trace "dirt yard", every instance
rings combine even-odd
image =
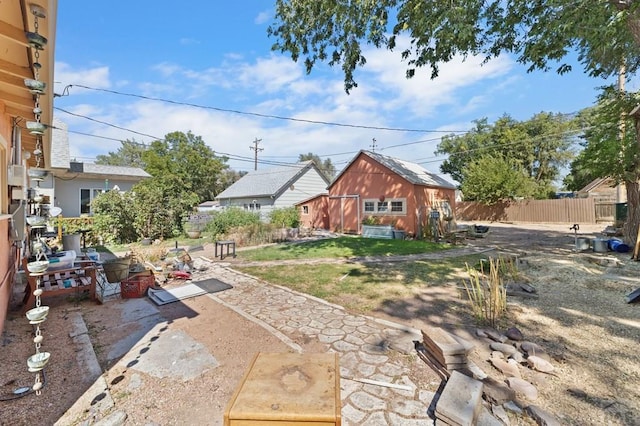
[[[466,241],[470,244],[495,249],[490,253],[519,255],[523,279],[537,290],[532,297],[508,296],[509,317],[500,332],[511,326],[517,327],[526,339],[539,345],[555,368],[553,374],[529,373],[522,376],[537,386],[540,396],[534,403],[555,414],[564,425],[640,425],[640,304],[625,304],[625,295],[640,285],[640,262],[630,261],[630,254],[575,252],[573,234],[568,225],[514,225],[485,223],[492,228],[486,238]],[[32,330],[20,312],[12,312],[0,345],[0,425],[29,425],[37,418],[41,424],[53,424],[88,386],[76,362],[75,346],[69,344],[71,328],[70,317],[77,310],[87,317],[95,350],[108,384],[116,390],[124,372],[105,363],[105,349],[115,337],[112,332],[118,325],[108,311],[87,301],[73,302],[61,300],[51,302],[52,311],[44,329],[45,345],[55,351],[56,362],[47,367],[47,383],[41,396],[31,395],[14,399],[12,392],[19,387],[33,385],[33,375],[26,372],[26,358],[33,353]],[[177,383],[170,386],[161,381],[140,400],[126,402],[130,424],[176,424],[179,414],[189,416],[195,424],[219,424],[218,420],[198,418],[198,408],[216,404],[221,411],[228,400],[249,361],[256,351],[287,351],[288,347],[266,330],[207,298],[194,298],[180,305],[167,305],[161,309],[163,316],[175,319],[175,324],[211,350],[225,368],[215,370],[196,383]],[[459,295],[459,283],[453,283],[438,294],[426,293],[412,299],[393,301],[370,314],[419,329],[425,325],[439,325],[476,342],[472,358],[480,368],[499,381],[505,379],[488,361],[490,354],[489,339],[477,337],[475,326],[462,313],[467,308]],[[581,226],[579,236],[597,236],[605,225]],[[318,341],[299,342],[307,350],[323,350]],[[114,398],[127,399],[126,392],[114,392]],[[607,267],[597,264],[603,259],[612,259]],[[530,420],[521,420],[514,424],[534,424]],[[176,410],[163,410],[170,405]],[[189,312],[175,312],[178,308]]]
[[[640,425],[640,303],[627,304],[624,296],[640,286],[640,262],[630,260],[631,253],[609,253],[575,252],[575,233],[566,225],[494,224],[487,238],[466,241],[470,244],[497,249],[487,255],[517,255],[522,262],[520,269],[525,281],[538,291],[533,297],[508,296],[509,317],[503,324],[502,332],[513,326],[518,328],[527,340],[536,343],[546,352],[545,357],[556,368],[552,375],[524,370],[523,378],[538,386],[539,398],[534,403],[555,414],[562,424],[577,425]],[[376,314],[388,319],[405,323],[419,329],[426,325],[438,325],[477,343],[471,357],[489,376],[501,380],[505,378],[488,361],[491,355],[489,339],[476,337],[476,327],[463,320],[462,310],[466,310],[460,291],[452,287],[436,296],[427,292],[412,300],[404,300],[382,308]],[[577,236],[602,238],[603,225],[581,226]],[[602,266],[596,262],[610,260],[609,266]],[[429,306],[439,306],[435,311]]]

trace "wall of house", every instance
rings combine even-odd
[[[10,256],[11,250],[11,242],[9,238],[9,225],[10,221],[9,210],[10,199],[9,189],[7,185],[7,168],[9,163],[10,143],[11,139],[10,120],[9,116],[4,113],[5,109],[5,105],[0,100],[0,207],[0,253],[4,253],[0,258],[0,336],[2,334],[11,296],[13,280],[15,272],[15,266]]]
[[[299,204],[301,223],[299,226],[312,229],[329,229],[329,199],[327,195],[323,195]],[[307,214],[303,212],[305,205],[307,208]]]
[[[105,179],[99,179],[81,178],[79,177],[71,180],[64,180],[59,178],[55,178],[55,196],[54,205],[61,208],[63,217],[80,217],[80,189],[92,189],[105,190]],[[120,191],[129,191],[137,182],[118,179],[116,178],[108,178],[108,188],[112,189],[117,185]]]
[[[441,229],[446,229],[447,223],[447,217],[453,219],[456,205],[456,189],[426,187],[422,186],[416,186],[415,191],[415,203],[412,218],[414,222],[415,231],[416,235],[423,235],[425,228],[429,226],[429,215],[432,210],[437,210],[440,214]],[[449,223],[455,224],[454,221]]]
[[[587,192],[578,192],[578,197],[582,198],[585,197],[593,198],[597,201],[620,202],[626,202],[627,198],[626,193],[626,187],[623,183],[619,186],[612,186],[612,180],[607,180],[596,187]],[[619,197],[621,201],[617,201]]]
[[[14,278],[18,267],[17,259],[18,255],[17,250],[12,244],[8,237],[10,224],[9,217],[5,215],[0,215],[0,234],[3,238],[0,238],[0,253],[4,253],[0,258],[0,336],[2,334],[12,295]]]
[[[287,188],[284,188],[281,193],[276,194],[276,198],[274,202],[274,208],[285,208],[293,206],[301,201],[322,193],[326,192],[327,186],[326,182],[315,168],[310,168],[291,185]]]

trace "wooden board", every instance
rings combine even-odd
[[[233,426],[254,425],[258,426],[275,425],[279,426],[300,425],[341,425],[340,375],[338,357],[337,353],[258,353],[254,358],[232,398],[229,402],[224,414],[224,426]]]

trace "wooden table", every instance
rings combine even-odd
[[[220,260],[224,260],[224,249],[226,246],[226,255],[229,256],[230,254],[230,248],[232,248],[232,255],[235,259],[236,255],[236,245],[234,240],[224,240],[220,241],[215,241],[215,246],[214,250],[216,259],[218,256],[218,247],[220,247]]]
[[[224,414],[224,426],[291,426],[298,425],[331,426],[341,425],[340,373],[338,355],[334,353],[258,353],[254,358],[240,384],[228,404]]]

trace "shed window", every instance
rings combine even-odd
[[[309,206],[307,205],[303,205],[302,208],[302,214],[304,215],[308,215],[309,213]]]
[[[406,199],[390,199],[383,201],[376,200],[372,199],[368,199],[363,201],[363,209],[365,214],[380,215],[406,215]]]

